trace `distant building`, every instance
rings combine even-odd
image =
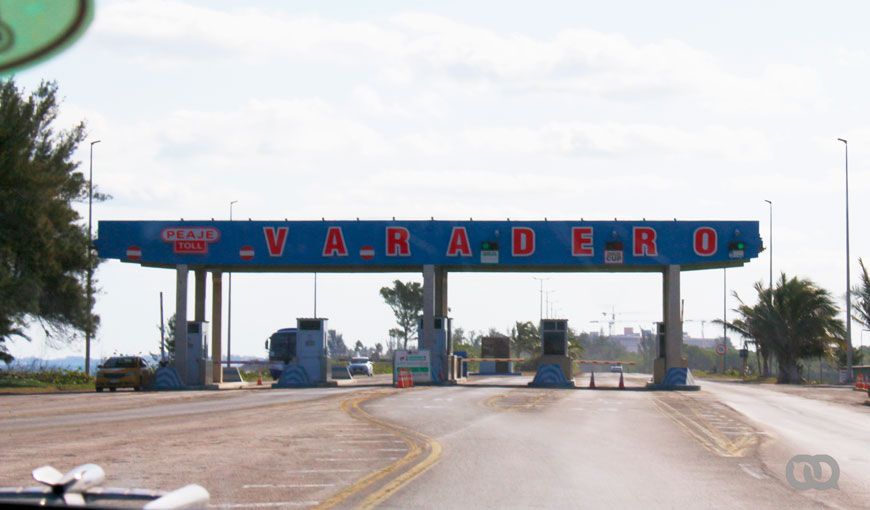
[[[685,333],[683,340],[686,345],[697,346],[695,347],[710,349],[714,349],[717,345],[722,343],[722,337],[714,338],[694,338],[690,337]],[[737,349],[731,343],[729,337],[728,349]]]
[[[639,345],[642,339],[642,335],[639,333],[635,333],[634,328],[626,327],[621,335],[613,335],[611,338],[612,341],[621,345],[629,352],[639,352]]]

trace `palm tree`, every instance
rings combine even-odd
[[[863,328],[870,328],[870,277],[862,259],[858,258],[861,269],[861,283],[853,287],[852,292],[853,299],[852,304],[853,313],[852,318],[863,326]],[[863,353],[853,347],[852,354],[854,364],[860,364]],[[845,358],[845,352],[843,352],[841,357]]]
[[[853,287],[852,292],[854,299],[852,303],[853,311],[853,319],[861,324],[866,328],[870,328],[870,278],[861,258],[859,258],[859,263],[862,271],[861,276],[861,283]]]
[[[821,355],[832,356],[834,349],[844,343],[844,325],[837,317],[839,311],[833,301],[829,292],[816,286],[811,280],[794,277],[788,280],[783,272],[774,289],[767,287],[761,282],[757,282],[754,287],[758,295],[758,302],[751,307],[741,300],[740,305],[735,311],[740,317],[728,325],[733,330],[748,338],[774,355],[779,363],[778,383],[796,383],[800,381],[800,359]]]

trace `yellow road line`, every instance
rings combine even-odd
[[[755,445],[755,438],[751,436],[743,436],[732,441],[727,438],[713,426],[699,417],[695,420],[659,398],[654,398],[653,402],[660,411],[681,427],[704,447],[716,455],[727,457],[742,457],[746,455],[746,450]],[[693,413],[697,416],[696,409],[687,409]]]
[[[409,482],[427,470],[436,463],[441,453],[441,446],[437,441],[417,432],[406,429],[400,426],[377,419],[362,409],[360,405],[366,401],[392,394],[392,391],[381,391],[355,398],[344,400],[341,405],[341,409],[352,417],[389,430],[396,433],[408,446],[408,451],[405,456],[382,469],[366,476],[331,497],[316,507],[318,509],[329,509],[360,493],[374,484],[412,463],[424,453],[418,442],[428,447],[429,454],[426,458],[389,482],[383,487],[371,493],[361,504],[362,508],[372,508],[384,501]]]

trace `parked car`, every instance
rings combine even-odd
[[[613,373],[621,373],[623,372],[623,368],[622,365],[611,365],[610,368],[610,372]]]
[[[118,388],[132,388],[137,391],[150,384],[154,373],[144,359],[138,356],[119,356],[109,358],[97,367],[95,386],[97,392],[101,392],[106,388],[113,392]]]
[[[369,376],[373,376],[373,364],[368,357],[352,357],[350,362],[348,366],[348,369],[351,375],[358,374],[364,374]]]

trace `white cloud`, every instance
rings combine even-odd
[[[742,75],[726,69],[710,54],[674,38],[639,44],[622,35],[581,28],[566,29],[547,37],[500,33],[433,14],[412,12],[397,15],[386,21],[339,21],[314,17],[294,17],[265,10],[239,8],[226,12],[166,0],[158,2],[136,0],[106,5],[94,27],[105,51],[133,51],[141,61],[156,65],[193,66],[217,59],[255,61],[278,57],[300,62],[331,62],[353,67],[365,61],[378,79],[388,86],[412,87],[434,93],[485,94],[520,91],[590,95],[616,101],[647,99],[678,101],[722,114],[747,114],[796,113],[824,108],[825,103],[815,98],[818,92],[815,71],[809,67],[773,62],[754,75]],[[369,106],[378,106],[370,91],[362,91]],[[378,105],[390,109],[408,110],[405,105]]]
[[[713,126],[691,131],[672,127],[646,124],[621,124],[612,122],[601,124],[577,122],[557,122],[538,127],[486,127],[468,130],[464,134],[464,141],[474,149],[507,153],[571,156],[584,156],[595,155],[608,156],[630,154],[635,156],[653,153],[678,154],[697,154],[735,159],[762,159],[768,156],[767,142],[763,133],[753,129],[737,129],[720,126]]]

